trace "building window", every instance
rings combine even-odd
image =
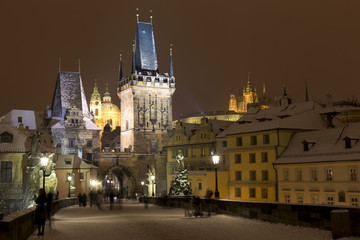
[[[283,169],[283,181],[289,181],[289,170],[287,169]]]
[[[290,193],[284,193],[284,202],[286,203],[290,203]]]
[[[98,116],[99,115],[98,110],[99,109],[95,109],[95,116]],[[95,103],[98,104],[98,102]]]
[[[235,188],[235,197],[241,197],[241,188]]]
[[[92,145],[92,140],[87,140],[87,147],[90,147],[91,149]]]
[[[86,159],[91,162],[92,162],[92,153],[86,153]]]
[[[352,139],[348,137],[346,137],[344,138],[345,142],[345,148],[351,148],[351,141]]]
[[[332,181],[333,179],[333,172],[332,168],[327,168],[326,170],[325,168],[326,181]]]
[[[317,170],[315,169],[311,169],[313,170],[310,170],[311,181],[317,181]]]
[[[268,171],[266,170],[262,170],[262,180],[264,181],[268,181]]]
[[[202,190],[202,183],[200,181],[198,184],[198,189],[201,190]]]
[[[268,134],[264,134],[266,135],[263,135],[263,144],[269,144],[270,143],[269,139],[269,135]]]
[[[262,162],[268,162],[268,153],[266,152],[262,152]]]
[[[236,140],[236,146],[242,146],[242,138],[241,137],[237,137]]]
[[[256,181],[256,171],[250,171],[250,181]]]
[[[256,163],[256,160],[255,153],[249,153],[249,162],[252,163]]]
[[[237,181],[241,181],[242,179],[242,172],[240,171],[235,171],[235,180]]]
[[[359,206],[359,197],[357,196],[350,196],[350,202],[351,206]]]
[[[75,144],[74,145],[75,139],[69,139],[69,146],[67,147],[72,148],[74,148]]]
[[[201,148],[201,156],[205,156],[205,147],[203,145]]]
[[[191,156],[194,157],[195,155],[195,150],[192,146],[191,151]]]
[[[296,193],[297,203],[303,203],[304,195],[301,193],[297,194]]]
[[[156,154],[157,152],[157,142],[155,141],[151,141],[151,152],[152,154]]]
[[[256,197],[256,193],[255,188],[250,188],[249,191],[249,197],[251,198],[255,198]]]
[[[257,136],[251,136],[251,145],[257,145]]]
[[[327,204],[332,205],[334,205],[334,195],[326,195],[326,200]]]
[[[303,151],[309,151],[309,143],[306,141],[301,142],[303,143]]]
[[[18,117],[18,123],[22,123],[22,117]]]
[[[223,141],[223,148],[227,148],[227,141]]]
[[[237,164],[241,163],[241,154],[235,154],[235,164]]]
[[[267,188],[262,188],[261,191],[262,195],[261,193],[263,199],[266,199],[268,197],[268,193]]]
[[[12,161],[2,161],[1,164],[1,182],[12,182]]]
[[[349,177],[350,181],[357,181],[357,173],[356,168],[350,168],[349,171]]]
[[[188,148],[184,148],[183,150],[182,148],[182,152],[184,157],[188,157]]]
[[[319,202],[319,195],[317,194],[311,194],[311,200],[312,204],[318,204]]]
[[[84,181],[84,173],[80,173],[79,178],[79,179],[81,182]]]
[[[302,170],[300,169],[296,169],[296,181],[302,181]]]
[[[11,143],[13,139],[13,135],[11,135],[11,134],[7,132],[2,132],[4,133],[0,134],[0,143]]]
[[[341,202],[345,202],[345,192],[344,191],[340,191],[338,194],[338,201]]]

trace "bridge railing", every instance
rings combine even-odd
[[[281,223],[293,225],[317,228],[332,231],[334,239],[338,233],[343,236],[360,236],[360,207],[349,207],[329,205],[303,204],[296,204],[272,202],[238,201],[233,200],[211,199],[211,211],[217,213],[262,220],[275,223]],[[184,197],[166,196],[168,197],[148,197],[148,202],[152,204],[161,205],[169,207],[183,208],[184,204]],[[200,201],[201,210],[206,212],[207,200],[201,197]],[[144,202],[144,199],[140,197],[140,202]]]
[[[0,240],[19,240],[26,239],[35,231],[36,227],[34,224],[35,216],[35,207],[31,207],[31,208],[17,212],[11,214],[3,218],[0,212]],[[52,215],[62,208],[78,204],[78,198],[65,198],[67,199],[53,200],[51,207],[51,211]]]

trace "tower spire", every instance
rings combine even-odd
[[[308,102],[309,101],[309,97],[307,85],[307,81],[305,81],[305,102]]]
[[[123,76],[122,65],[122,54],[120,54],[119,70],[119,76],[118,81],[120,82]]]
[[[266,94],[266,90],[265,83],[263,83],[263,93],[264,97]]]
[[[173,68],[172,53],[172,46],[174,45],[170,44],[170,62],[169,71],[169,75],[172,79],[174,76]]]
[[[61,57],[59,55],[59,74],[61,71]]]
[[[283,96],[287,96],[286,87],[287,86],[283,85]]]
[[[133,44],[132,60],[132,68],[131,73],[134,74],[135,74],[135,43],[134,43]],[[135,39],[134,41],[135,42]]]
[[[150,21],[152,25],[152,18],[153,18],[152,14],[152,10],[150,10]]]
[[[136,8],[136,13],[137,11],[136,15],[137,23],[139,22],[139,8]]]
[[[78,60],[78,71],[80,74],[80,57]]]

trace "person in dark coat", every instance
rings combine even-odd
[[[91,208],[94,204],[96,200],[95,199],[95,195],[96,195],[92,189],[89,194],[90,202],[90,206]]]
[[[78,195],[78,199],[79,207],[83,206],[82,205],[82,195],[80,192]]]
[[[82,199],[83,207],[86,207],[87,203],[87,196],[85,193],[82,195]]]
[[[51,207],[53,199],[53,195],[50,191],[47,196],[47,200],[46,207],[47,215],[49,223],[49,226],[51,226]]]
[[[115,195],[113,190],[111,190],[109,195],[110,201],[110,209],[111,211],[114,207],[114,199]]]
[[[35,225],[38,225],[38,231],[37,235],[44,235],[45,218],[46,214],[45,204],[47,200],[46,197],[46,193],[44,189],[42,187],[39,191],[39,195],[35,200],[36,205],[35,216],[35,222],[34,220]]]

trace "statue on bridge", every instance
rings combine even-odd
[[[187,170],[184,166],[184,157],[181,150],[179,150],[176,159],[178,173],[177,174],[171,182],[170,188],[169,191],[169,195],[176,195],[180,196],[191,195],[192,193],[192,189],[190,184],[188,180],[188,174]]]

